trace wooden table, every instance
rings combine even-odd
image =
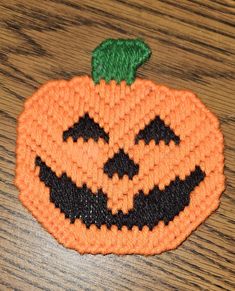
[[[227,0],[206,1],[200,0],[182,1],[164,0],[108,1],[104,0],[88,1],[62,0],[34,0],[26,1],[0,0],[0,161],[1,255],[0,290],[77,290],[81,289],[116,290],[235,290],[234,269],[234,239],[235,133],[234,129],[235,117],[235,65],[234,61],[235,43],[234,38],[235,2]],[[17,117],[22,110],[24,101],[42,84],[51,79],[69,79],[76,75],[91,74],[90,60],[92,50],[105,38],[143,38],[152,48],[152,57],[149,62],[139,69],[138,76],[176,88],[192,89],[208,107],[213,112],[219,117],[225,140],[225,173],[227,180],[227,188],[222,196],[220,208],[204,223],[176,250],[149,257],[138,256],[92,255],[81,255],[58,244],[37,222],[18,200],[18,190],[14,187],[15,147]]]

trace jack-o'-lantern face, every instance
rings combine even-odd
[[[63,244],[82,253],[114,253],[121,254],[128,253],[155,254],[178,246],[219,204],[219,197],[224,187],[222,143],[222,136],[218,128],[218,121],[192,93],[185,91],[179,91],[156,85],[150,81],[138,79],[134,81],[117,80],[111,75],[109,83],[103,74],[100,78],[93,74],[93,80],[88,77],[77,77],[70,81],[55,81],[44,86],[26,102],[24,111],[19,119],[17,149],[17,169],[16,182],[20,190],[20,198],[23,203],[44,226],[52,234]]]

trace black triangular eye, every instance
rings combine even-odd
[[[158,115],[157,117],[148,124],[144,129],[139,131],[135,138],[135,143],[137,144],[140,140],[144,140],[146,144],[149,144],[151,140],[154,140],[156,144],[159,144],[160,140],[162,140],[168,145],[171,140],[175,142],[175,144],[179,144],[180,140],[180,139],[173,131],[170,127],[166,126],[163,120],[162,121]]]
[[[98,141],[99,138],[103,138],[108,144],[109,139],[109,135],[105,132],[103,128],[101,128],[99,124],[95,122],[93,118],[90,118],[88,114],[87,113],[83,116],[78,119],[80,120],[67,130],[63,132],[63,140],[65,141],[69,138],[67,137],[72,137],[74,142],[76,142],[79,137],[83,137],[84,141],[88,141],[90,137],[96,141]]]

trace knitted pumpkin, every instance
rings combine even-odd
[[[70,81],[53,81],[43,86],[30,98],[26,101],[24,110],[19,119],[18,125],[16,183],[20,191],[20,199],[25,206],[50,233],[61,243],[82,253],[155,254],[177,247],[219,204],[219,198],[224,188],[223,161],[223,140],[217,118],[190,92],[171,89],[144,79],[135,79],[135,70],[150,57],[150,48],[141,40],[118,40],[108,39],[94,50],[92,61],[92,79],[88,76],[76,77]]]

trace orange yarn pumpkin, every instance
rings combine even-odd
[[[108,75],[100,73],[95,64],[96,59],[101,57],[101,50],[107,62],[111,61],[112,49],[117,45],[113,62],[119,61],[116,53],[133,55],[144,44],[139,41],[123,40],[107,40],[93,53],[93,80],[88,76],[76,77],[70,81],[52,81],[45,85],[26,101],[24,110],[19,119],[18,127],[16,183],[20,191],[20,199],[25,206],[60,243],[81,253],[156,254],[177,247],[219,204],[219,198],[224,188],[223,161],[223,140],[217,119],[191,92],[170,89],[164,86],[157,85],[148,80],[134,79],[134,75],[130,76],[130,68],[135,68],[151,54],[144,43],[145,58],[137,61],[133,66],[126,66],[127,70],[118,77],[113,68]]]

